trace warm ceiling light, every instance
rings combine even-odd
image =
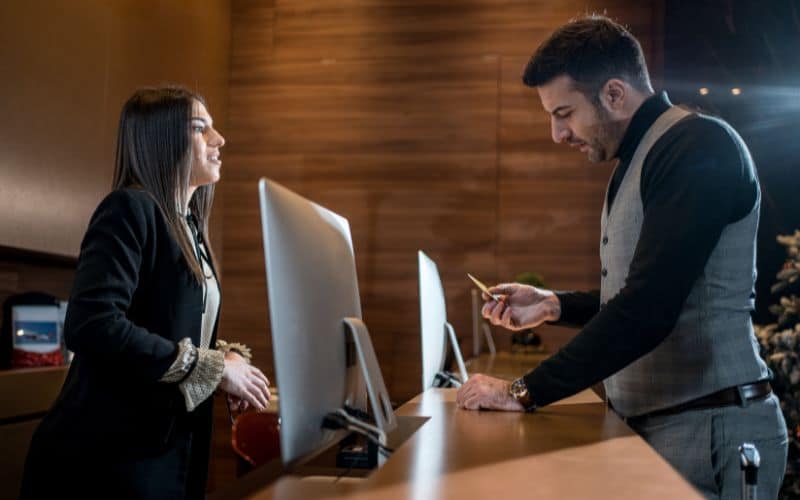
[[[700,95],[704,95],[704,96],[709,94],[709,89],[705,87],[701,87],[699,90]]]
[[[741,94],[741,89],[737,87],[735,87],[731,89],[731,94],[733,95],[737,95],[737,96]]]

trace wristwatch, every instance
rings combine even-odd
[[[527,412],[534,411],[537,407],[536,403],[533,400],[527,388],[527,386],[523,378],[518,378],[511,383],[509,390],[509,395],[519,402]]]

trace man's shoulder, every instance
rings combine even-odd
[[[692,112],[692,114],[679,122],[664,134],[662,138],[664,143],[694,148],[701,148],[706,151],[721,153],[727,150],[737,153],[745,147],[744,142],[734,128],[722,118],[698,112]]]
[[[642,193],[652,192],[656,185],[663,187],[665,183],[694,190],[708,188],[727,192],[732,199],[738,200],[737,216],[748,213],[758,198],[758,184],[755,166],[747,146],[733,127],[721,118],[698,112],[694,112],[676,124],[659,139],[648,154],[642,173]]]
[[[753,170],[753,163],[749,151],[743,140],[732,126],[721,118],[697,112],[693,113],[670,128],[653,146],[645,163],[668,163],[688,161],[692,163],[705,163],[705,160],[712,160],[718,164],[729,165],[736,164],[740,165],[746,170]]]

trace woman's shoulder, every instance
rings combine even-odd
[[[142,188],[132,187],[116,188],[106,195],[101,204],[106,204],[128,206],[134,205],[147,206],[151,206],[155,207],[156,203],[152,195]]]
[[[133,187],[126,187],[113,190],[105,196],[96,209],[90,221],[90,226],[110,224],[116,225],[121,222],[129,226],[144,228],[152,225],[153,221],[157,220],[159,210],[155,200],[147,191]]]
[[[121,213],[128,213],[142,215],[149,214],[158,209],[154,198],[146,191],[142,189],[133,187],[126,187],[113,190],[105,196],[98,206],[97,212],[109,210]]]

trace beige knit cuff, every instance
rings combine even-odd
[[[179,382],[185,379],[195,366],[198,355],[197,348],[191,343],[191,339],[187,337],[177,343],[178,349],[178,353],[175,360],[164,375],[161,377],[160,382],[169,383]]]
[[[217,350],[205,348],[198,348],[198,359],[195,367],[187,378],[179,384],[179,388],[184,397],[187,411],[192,411],[210,396],[213,394],[221,382],[224,368],[224,353]]]
[[[240,354],[249,364],[252,360],[252,353],[250,348],[244,344],[236,342],[227,342],[227,341],[218,339],[216,342],[216,348],[224,354],[230,351],[236,352]]]

